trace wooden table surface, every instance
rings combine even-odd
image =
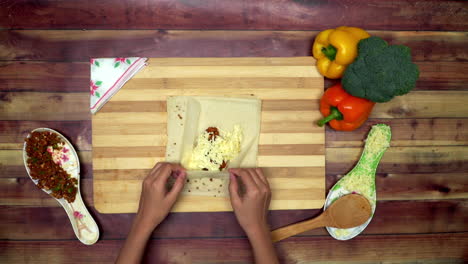
[[[114,261],[130,227],[134,214],[100,214],[93,208],[91,126],[89,107],[89,58],[137,56],[152,57],[191,57],[308,56],[314,36],[322,30],[343,25],[360,26],[394,44],[405,44],[412,48],[414,61],[420,66],[421,74],[415,90],[386,104],[379,104],[368,122],[361,129],[348,133],[326,130],[326,179],[327,189],[354,165],[361,151],[362,141],[371,124],[387,123],[393,128],[393,142],[379,166],[377,178],[378,205],[374,220],[359,237],[347,242],[336,241],[322,229],[313,230],[276,244],[281,263],[342,262],[365,263],[385,262],[398,263],[462,263],[468,261],[468,33],[468,1],[423,1],[401,0],[388,1],[302,0],[272,0],[213,1],[185,0],[56,1],[2,0],[0,7],[0,263],[110,263]],[[23,137],[35,127],[51,127],[64,133],[77,147],[82,163],[82,191],[86,202],[100,227],[102,240],[92,246],[86,246],[77,241],[65,214],[55,201],[34,186],[22,165],[21,152]],[[231,212],[221,213],[172,213],[153,234],[145,258],[148,263],[252,263],[252,253],[244,234]],[[274,228],[317,215],[319,210],[270,212],[270,225]],[[326,80],[326,88],[334,82]]]

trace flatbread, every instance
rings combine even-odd
[[[236,124],[241,127],[243,135],[243,139],[241,143],[241,151],[237,157],[229,161],[228,168],[243,168],[256,167],[257,163],[258,143],[260,131],[261,107],[261,100],[254,98],[248,98],[203,97],[178,96],[167,98],[167,111],[168,115],[167,126],[167,131],[166,162],[181,163],[183,166],[189,159],[198,136],[209,127],[216,127],[222,130],[231,131]],[[215,196],[228,196],[227,187],[229,180],[227,172],[187,171],[188,178],[183,193],[187,195]],[[204,183],[201,187],[199,183]]]

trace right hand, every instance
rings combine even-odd
[[[229,189],[232,207],[233,207],[237,220],[248,236],[260,232],[269,232],[267,221],[267,215],[271,197],[271,193],[268,181],[259,168],[254,169],[229,169],[230,177],[230,182]],[[246,189],[245,194],[241,197],[239,194],[239,186],[236,177],[239,177]]]

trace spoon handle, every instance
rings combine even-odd
[[[277,242],[279,241],[287,238],[304,232],[313,229],[326,226],[326,218],[325,213],[322,213],[322,214],[315,218],[303,221],[283,227],[275,230],[271,232],[271,238],[273,242]]]
[[[99,236],[99,229],[95,221],[92,217],[84,204],[80,193],[78,192],[75,200],[72,204],[62,199],[58,200],[59,202],[65,210],[68,216],[72,226],[74,232],[77,238],[84,244],[89,245],[94,244],[98,240]]]

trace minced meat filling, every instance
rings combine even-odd
[[[54,162],[52,155],[47,149],[51,147],[55,150],[60,150],[64,144],[56,134],[49,132],[38,132],[36,131],[31,134],[29,138],[26,139],[26,152],[28,157],[27,164],[32,178],[38,181],[37,186],[42,189],[50,190],[52,196],[58,199],[62,198],[66,199],[70,203],[74,201],[77,193],[77,179],[72,177],[58,164]]]

